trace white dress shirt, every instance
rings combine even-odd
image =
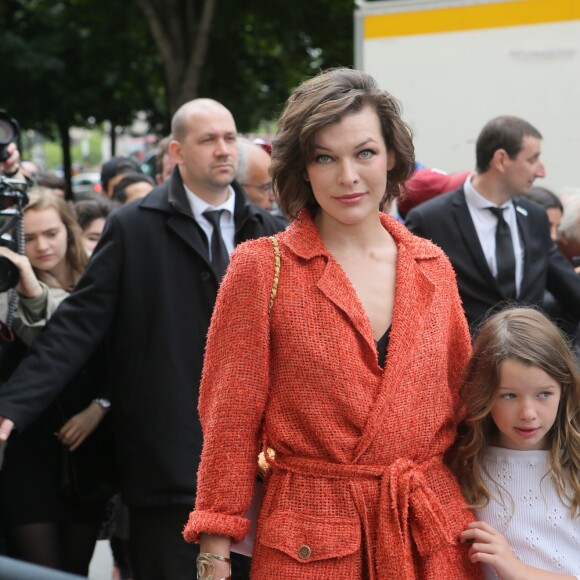
[[[235,193],[232,187],[230,186],[227,200],[222,204],[218,206],[212,206],[202,199],[184,185],[185,190],[194,217],[206,235],[208,240],[208,248],[209,258],[211,262],[211,241],[213,233],[213,226],[202,213],[208,210],[224,210],[220,217],[220,226],[223,240],[229,255],[233,252],[235,245],[235,225],[234,221]]]
[[[469,175],[464,185],[465,199],[483,251],[487,263],[493,276],[497,278],[497,266],[495,253],[496,245],[496,231],[498,219],[493,213],[485,208],[497,207],[474,189],[471,179],[473,175]],[[519,233],[514,203],[511,200],[498,207],[504,208],[503,215],[511,233],[516,265],[515,271],[516,295],[520,294],[521,285],[523,277],[524,249]]]

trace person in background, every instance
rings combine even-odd
[[[100,239],[105,226],[106,220],[112,211],[116,208],[115,204],[104,198],[94,198],[96,199],[82,200],[74,203],[72,207],[77,221],[81,229],[81,240],[86,252],[90,257]]]
[[[413,235],[396,219],[381,212],[415,168],[411,129],[401,120],[399,103],[366,73],[349,69],[330,69],[303,83],[291,95],[282,114],[272,152],[271,176],[283,210],[293,220],[287,230],[272,239],[253,240],[237,248],[221,287],[208,336],[199,403],[204,439],[195,507],[183,532],[189,542],[201,542],[198,579],[229,577],[230,545],[246,536],[251,522],[244,516],[250,504],[256,478],[258,449],[272,448],[252,558],[252,579],[371,578],[407,580],[478,578],[478,573],[456,538],[472,519],[452,472],[442,458],[455,439],[460,376],[470,352],[470,339],[451,266],[440,248]]]
[[[43,187],[49,189],[56,195],[62,198],[66,198],[66,183],[65,179],[54,174],[54,173],[42,171],[38,171],[36,174],[36,186]]]
[[[178,166],[170,178],[142,199],[119,208],[109,216],[103,235],[74,291],[60,307],[10,380],[0,389],[0,440],[7,438],[15,425],[21,429],[33,420],[81,368],[101,343],[107,349],[107,366],[123,498],[129,509],[131,558],[135,580],[173,580],[191,577],[195,572],[197,549],[184,541],[180,531],[195,500],[197,466],[202,446],[202,433],[197,414],[198,390],[207,333],[218,289],[234,246],[247,240],[276,233],[282,228],[268,212],[248,202],[235,177],[237,167],[236,124],[229,110],[212,99],[198,99],[185,103],[173,116],[171,149]],[[240,559],[236,578],[247,578],[248,559]],[[32,397],[26,396],[32,385],[38,392]]]
[[[470,176],[460,188],[420,204],[407,214],[406,225],[413,232],[436,243],[449,257],[454,269],[466,316],[472,332],[495,310],[508,303],[542,305],[545,289],[550,291],[564,310],[576,319],[580,319],[580,279],[569,264],[557,250],[550,236],[550,228],[545,210],[524,197],[536,179],[546,175],[542,158],[542,137],[538,130],[522,118],[510,116],[500,116],[488,122],[481,131],[476,142],[476,172]]]
[[[419,167],[404,185],[402,194],[397,200],[397,209],[400,216],[405,219],[408,212],[413,208],[428,200],[440,195],[456,189],[464,183],[470,172],[468,171],[450,174],[435,168]]]
[[[468,366],[461,395],[465,408],[462,433],[459,439],[457,454],[457,470],[464,493],[479,521],[470,524],[461,536],[472,561],[484,564],[485,579],[519,580],[573,580],[580,577],[580,556],[578,532],[580,528],[580,375],[565,339],[556,327],[539,311],[528,308],[506,309],[487,320],[475,340],[473,355]]]
[[[260,146],[242,137],[238,137],[239,158],[240,160],[238,168],[237,179],[244,188],[250,201],[269,211],[273,210],[275,199],[275,195],[272,188],[272,180],[269,171],[271,160],[270,155]]]
[[[550,225],[550,236],[553,242],[557,243],[558,237],[558,231],[563,215],[564,208],[558,196],[546,188],[536,186],[531,188],[524,196],[541,206],[545,209]]]
[[[8,442],[0,475],[0,518],[11,557],[86,576],[106,504],[106,498],[85,501],[69,498],[62,493],[64,454],[73,453],[77,461],[95,463],[104,454],[113,454],[115,450],[97,445],[100,426],[108,410],[108,402],[103,398],[104,380],[101,364],[94,357],[84,368],[27,428],[20,431]],[[70,293],[84,270],[87,258],[80,241],[80,230],[66,202],[50,192],[31,189],[29,202],[24,211],[25,256],[20,255],[0,246],[0,255],[9,259],[18,267],[20,279],[15,289],[19,296],[18,310],[13,325],[14,334],[28,346],[34,344],[58,306]],[[28,396],[34,398],[36,391],[34,385],[29,385]],[[52,345],[61,358],[68,355],[56,345]],[[1,388],[0,399],[5,391]]]
[[[113,202],[116,202],[122,205],[144,197],[154,188],[155,184],[152,178],[141,172],[131,172],[122,174],[121,179],[115,184],[111,198]]]
[[[131,173],[142,173],[141,168],[137,162],[129,157],[116,156],[103,163],[101,170],[101,181],[103,193],[106,197],[111,198],[113,194],[114,187],[123,178],[124,174]]]
[[[575,268],[578,273],[580,273],[580,192],[576,194],[566,197],[564,205],[564,214],[560,223],[557,243],[558,247],[561,252]]]
[[[578,317],[573,316],[570,312],[566,311],[550,291],[546,289],[544,293],[542,308],[567,336],[573,345],[576,352],[580,347],[580,327]],[[544,208],[548,217],[550,225],[550,234],[553,242],[557,244],[560,238],[559,228],[563,218],[564,212],[564,207],[559,197],[549,190],[545,188],[533,187],[525,196]]]
[[[157,184],[160,184],[166,181],[170,178],[176,163],[176,161],[169,149],[169,145],[174,136],[170,135],[159,141],[157,148],[157,152],[155,160],[156,175],[155,178]]]
[[[106,532],[105,536],[108,537],[113,557],[113,580],[130,580],[133,576],[129,555],[128,544],[128,511],[118,493],[111,499],[107,512],[109,516],[103,527]],[[82,231],[81,235],[83,244],[88,255],[92,254],[101,237],[107,218],[118,206],[105,198],[96,198],[77,202],[72,206],[78,223]],[[102,537],[98,539],[106,539]]]
[[[37,164],[31,161],[27,160],[22,160],[20,164],[21,166],[22,172],[31,183],[36,183],[37,177],[40,172],[40,170]]]

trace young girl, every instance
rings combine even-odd
[[[521,579],[580,578],[580,376],[570,351],[559,330],[541,312],[528,308],[504,310],[488,320],[475,340],[474,349],[461,393],[465,406],[464,428],[458,448],[458,470],[464,493],[480,521],[470,524],[461,535],[462,542],[471,543],[469,554],[472,561],[483,563],[486,578]]]

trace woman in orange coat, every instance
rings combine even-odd
[[[237,248],[219,294],[209,334],[199,405],[204,441],[195,508],[183,532],[188,541],[202,543],[197,578],[228,578],[230,542],[244,538],[250,523],[245,515],[252,498],[256,471],[256,456],[261,443],[276,451],[266,481],[253,555],[252,578],[436,579],[475,578],[479,575],[457,537],[473,518],[443,457],[455,438],[458,405],[457,386],[470,350],[470,340],[451,266],[441,251],[429,242],[413,236],[401,223],[379,211],[415,169],[411,132],[401,119],[397,102],[363,72],[335,68],[302,84],[288,100],[273,149],[272,177],[282,208],[293,221],[277,238],[280,255],[279,285],[271,310],[269,304],[275,273],[274,242],[264,237]]]

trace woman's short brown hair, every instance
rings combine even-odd
[[[315,199],[310,184],[303,179],[307,164],[311,161],[315,136],[320,130],[328,125],[339,122],[345,117],[356,113],[369,106],[377,113],[388,153],[395,156],[395,166],[390,170],[386,191],[381,205],[397,196],[401,185],[411,176],[415,169],[414,149],[411,130],[401,117],[400,106],[397,100],[387,92],[380,89],[374,78],[363,72],[346,68],[328,69],[301,84],[290,97],[279,120],[279,130],[273,143],[271,171],[274,188],[279,196],[281,208],[293,220],[304,207],[315,215],[319,207]]]

